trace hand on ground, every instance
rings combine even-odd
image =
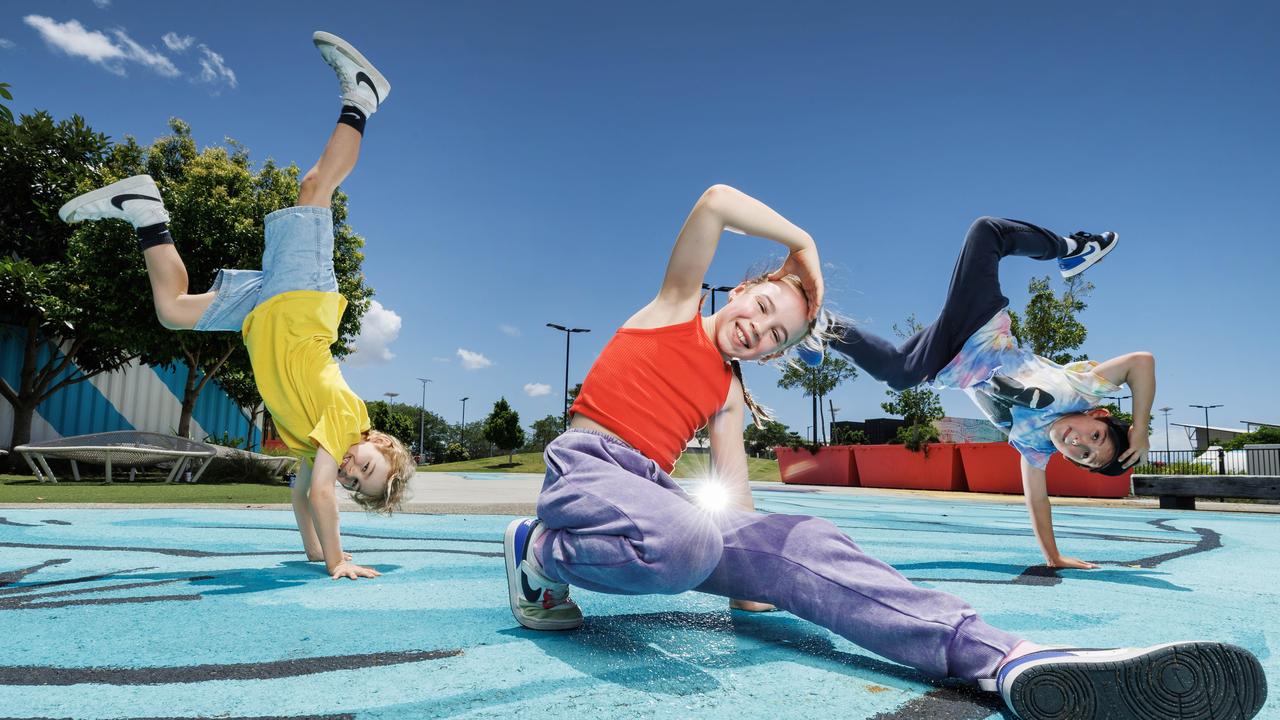
[[[1075,558],[1067,556],[1060,556],[1055,559],[1049,560],[1047,564],[1051,567],[1058,568],[1091,569],[1096,569],[1100,566]]]
[[[353,579],[379,577],[381,573],[373,569],[357,565],[348,561],[344,561],[331,571],[332,579],[346,578]]]

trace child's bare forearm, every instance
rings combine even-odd
[[[727,229],[779,242],[792,251],[804,249],[813,246],[814,242],[809,234],[760,201],[729,186],[717,185],[707,192],[703,200],[707,208],[716,215]]]
[[[311,514],[307,494],[308,485],[301,486],[297,480],[291,492],[291,499],[296,521],[308,559],[314,561],[323,559],[323,550],[318,537]]]
[[[1051,504],[1047,493],[1046,480],[1044,471],[1029,465],[1024,459],[1022,465],[1022,476],[1025,502],[1032,521],[1033,531],[1047,563],[1053,565],[1060,556],[1056,543],[1053,527]]]
[[[1126,377],[1126,382],[1132,392],[1133,424],[1144,431],[1149,423],[1156,390],[1156,374],[1154,357],[1148,353],[1135,354],[1133,362]]]

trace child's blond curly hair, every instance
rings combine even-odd
[[[415,460],[402,442],[393,436],[380,431],[371,429],[364,433],[364,439],[370,441],[378,450],[388,463],[388,475],[383,494],[372,496],[357,492],[352,493],[352,499],[366,510],[378,514],[389,515],[398,508],[405,496],[409,481],[417,470]]]

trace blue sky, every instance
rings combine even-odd
[[[0,8],[0,81],[11,83],[16,112],[46,109],[59,119],[78,112],[97,130],[147,142],[164,133],[169,116],[186,119],[202,145],[237,138],[259,159],[312,164],[339,112],[335,79],[309,43],[314,28],[345,36],[373,60],[394,84],[388,102],[369,122],[362,162],[348,181],[352,226],[368,240],[365,273],[385,311],[368,322],[388,343],[372,341],[343,371],[356,391],[372,400],[391,390],[416,403],[428,376],[427,407],[457,422],[466,395],[468,418],[480,417],[504,394],[526,422],[560,411],[565,340],[547,321],[593,329],[574,338],[570,382],[578,382],[613,330],[656,292],[674,235],[700,191],[717,181],[733,185],[765,201],[815,236],[827,270],[828,298],[841,311],[883,333],[911,312],[930,321],[940,307],[958,247],[972,218],[990,214],[1030,220],[1062,232],[1117,229],[1122,246],[1086,276],[1097,286],[1083,319],[1091,331],[1083,350],[1096,360],[1143,348],[1159,359],[1158,406],[1172,406],[1171,421],[1201,422],[1191,403],[1222,403],[1211,424],[1280,420],[1273,370],[1280,345],[1275,329],[1276,205],[1280,181],[1280,10],[1272,3],[778,3],[726,2],[206,3],[16,0]],[[707,281],[732,286],[751,264],[780,252],[772,242],[726,235]],[[745,376],[755,395],[801,433],[810,422],[808,399],[776,388],[777,370],[750,365]],[[839,419],[882,416],[883,386],[864,376],[834,394]],[[1057,272],[1052,264],[1016,259],[1002,266],[1004,291],[1020,309],[1030,277]],[[946,392],[943,404],[952,415],[979,417],[962,393]]]

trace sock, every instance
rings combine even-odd
[[[1016,645],[1009,652],[997,665],[998,668],[1019,657],[1044,649],[1043,646],[1037,645],[1026,640],[1022,640]]]
[[[139,245],[139,249],[143,251],[155,246],[165,244],[173,244],[174,241],[169,232],[166,223],[163,222],[136,229]]]
[[[1064,257],[1074,255],[1078,248],[1078,244],[1076,240],[1072,238],[1064,238],[1065,244],[1066,242],[1067,251]]]
[[[365,114],[358,108],[352,105],[344,105],[339,116],[338,123],[351,126],[363,136],[367,118]]]

